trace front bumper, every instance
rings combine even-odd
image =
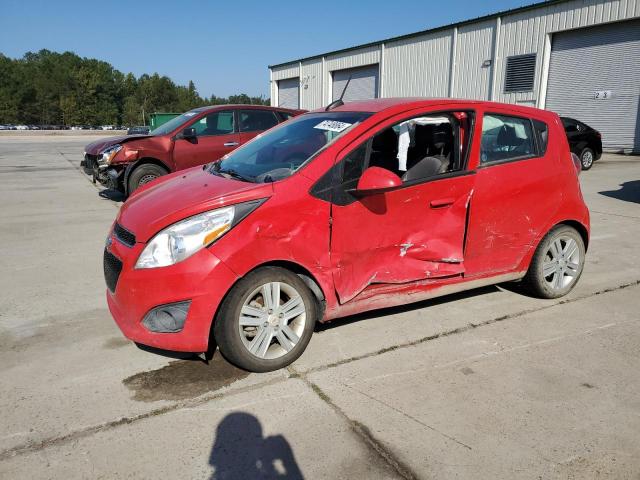
[[[237,279],[236,275],[208,249],[204,249],[174,266],[134,270],[135,263],[146,244],[137,243],[131,247],[126,246],[113,237],[107,250],[123,263],[115,281],[110,277],[109,282],[114,291],[107,289],[106,295],[110,312],[124,335],[135,342],[161,349],[186,352],[203,352],[207,350],[211,325],[221,300]],[[173,333],[160,333],[149,331],[142,323],[146,314],[155,307],[182,301],[191,301],[183,330]]]
[[[101,158],[101,155],[92,155],[85,153],[84,158],[80,164],[86,174],[92,177],[94,183],[98,182],[105,187],[117,190],[121,189],[122,180],[123,178],[126,165],[120,165],[118,164],[110,167],[105,165],[101,168],[98,163],[98,158]]]

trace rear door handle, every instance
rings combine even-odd
[[[239,142],[228,142],[223,144],[226,147],[231,147],[239,145]]]
[[[433,208],[440,208],[447,207],[451,205],[455,202],[455,198],[441,198],[443,199],[438,199],[430,201],[430,207]]]

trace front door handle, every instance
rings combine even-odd
[[[228,142],[223,144],[226,147],[233,147],[239,145],[239,142]]]
[[[455,202],[455,198],[441,198],[443,199],[438,199],[430,201],[430,207],[433,208],[440,208],[447,207],[451,205]]]

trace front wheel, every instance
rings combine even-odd
[[[264,267],[250,273],[233,287],[222,304],[214,324],[214,337],[223,356],[232,363],[244,369],[255,372],[265,372],[280,369],[292,363],[302,354],[310,340],[318,314],[318,306],[314,295],[303,281],[295,274],[285,269],[274,267]]]
[[[130,175],[128,181],[128,193],[131,194],[139,187],[155,179],[168,173],[164,168],[154,164],[142,164],[134,169]]]
[[[556,298],[566,295],[577,283],[583,270],[585,258],[585,249],[584,242],[580,234],[572,227],[565,225],[559,225],[552,229],[539,244],[535,252],[528,270],[523,282],[525,289],[535,296],[549,299]]]
[[[595,158],[593,150],[589,148],[586,148],[581,152],[580,159],[582,166],[582,170],[589,170],[593,165],[594,160]]]

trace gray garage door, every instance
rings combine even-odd
[[[640,20],[635,20],[555,34],[553,38],[546,105],[546,109],[580,120],[602,132],[604,148],[611,151],[640,151]]]
[[[286,108],[299,109],[299,77],[278,81],[278,106]]]
[[[339,98],[350,76],[351,80],[343,98],[344,102],[369,99],[377,97],[378,87],[378,75],[379,69],[378,64],[368,66],[350,69],[338,70],[332,72],[333,80],[332,96],[334,101]]]

